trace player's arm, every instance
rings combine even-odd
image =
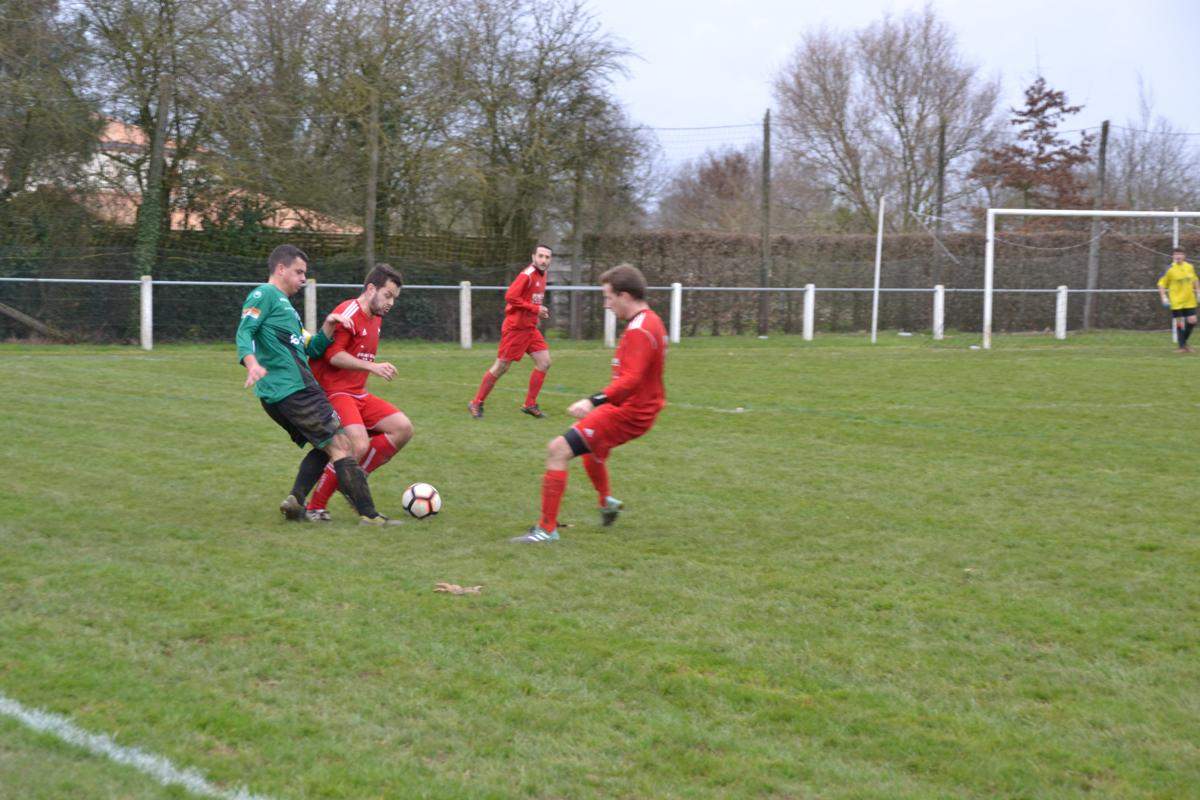
[[[359,359],[342,350],[331,355],[328,360],[332,366],[350,371],[365,371],[390,381],[395,377],[397,371],[393,364],[386,362],[370,362]]]
[[[1166,287],[1167,285],[1167,275],[1165,274],[1157,281],[1157,286],[1160,297],[1161,304],[1165,307],[1169,307],[1170,304],[1167,295]]]
[[[653,346],[648,332],[637,328],[637,331],[627,331],[625,336],[630,338],[622,355],[620,375],[608,384],[602,391],[576,402],[569,407],[568,412],[577,417],[584,416],[598,406],[606,403],[621,404],[633,393],[643,380],[649,369],[653,355]]]
[[[505,302],[514,307],[534,313],[540,314],[541,306],[524,299],[530,281],[529,276],[522,272],[514,280],[506,292],[505,297]]]
[[[327,316],[322,325],[315,335],[307,339],[305,346],[305,352],[311,358],[321,358],[329,347],[335,342],[335,338],[339,333],[344,334],[342,344],[343,348],[354,328],[353,323],[347,316],[336,313],[332,313]]]
[[[243,364],[247,370],[247,376],[245,387],[251,386],[267,374],[267,370],[258,362],[256,355],[255,335],[260,327],[263,315],[262,309],[255,304],[255,299],[252,294],[245,303],[235,338],[239,363]]]

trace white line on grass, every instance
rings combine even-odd
[[[266,796],[252,794],[242,786],[228,791],[212,784],[201,774],[192,768],[180,769],[163,757],[147,753],[135,747],[120,746],[107,735],[90,733],[74,725],[68,718],[38,709],[30,709],[0,693],[0,715],[10,717],[36,731],[50,734],[70,744],[124,765],[130,766],[152,777],[164,786],[179,785],[195,795],[223,800],[269,800]]]

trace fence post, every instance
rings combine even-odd
[[[670,318],[669,338],[671,343],[680,343],[681,332],[682,284],[674,281],[671,285]]]
[[[944,285],[940,284],[934,286],[933,300],[932,339],[941,341],[944,337],[945,295]]]
[[[1056,303],[1055,330],[1055,338],[1061,340],[1066,339],[1067,327],[1068,289],[1066,285],[1057,286]]]
[[[463,349],[470,349],[472,345],[472,314],[471,281],[459,281],[460,292],[459,296],[460,306],[459,312],[460,316],[460,344]]]
[[[149,351],[153,349],[153,309],[152,276],[142,274],[140,288],[140,340],[142,349]]]
[[[307,280],[305,284],[304,295],[304,309],[305,329],[310,332],[315,334],[318,326],[317,319],[317,282],[314,280]]]
[[[805,285],[803,301],[803,339],[806,341],[812,341],[814,337],[815,307],[815,285],[811,283]]]
[[[616,346],[616,316],[612,309],[604,308],[604,342],[606,347],[613,348]]]

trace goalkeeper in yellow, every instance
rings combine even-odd
[[[1197,322],[1197,306],[1200,301],[1200,283],[1193,265],[1184,260],[1185,252],[1180,248],[1174,248],[1172,264],[1157,283],[1160,299],[1164,307],[1171,310],[1177,338],[1178,352],[1185,353],[1193,352],[1187,343],[1193,329]]]

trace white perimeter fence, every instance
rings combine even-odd
[[[684,287],[679,282],[666,286],[651,286],[649,290],[670,292],[669,323],[670,342],[680,342],[684,293],[803,293],[802,334],[804,340],[811,341],[814,337],[818,293],[884,293],[930,294],[932,303],[931,328],[932,339],[939,340],[944,337],[946,293],[983,294],[985,289],[948,289],[941,285],[930,288],[816,287],[813,283],[802,287]],[[1,282],[140,286],[139,321],[141,348],[151,350],[154,342],[154,287],[159,286],[227,287],[253,287],[261,284],[255,282],[155,280],[145,275],[140,280],[0,277]],[[463,348],[471,348],[473,343],[472,320],[472,296],[474,292],[504,292],[506,286],[475,286],[466,280],[457,285],[407,285],[404,291],[458,292],[459,342]],[[996,294],[1055,294],[1054,334],[1057,339],[1066,339],[1069,294],[1087,294],[1087,289],[1069,289],[1066,285],[1051,289],[992,289]],[[317,281],[308,281],[304,290],[304,321],[306,329],[315,330],[318,324]],[[604,315],[604,339],[607,346],[615,347],[617,328],[615,315],[605,308]],[[600,286],[552,285],[548,286],[549,294],[572,292],[600,292]],[[1099,289],[1091,291],[1100,294],[1153,294],[1155,289]],[[319,285],[324,289],[361,290],[361,284],[328,283]]]

